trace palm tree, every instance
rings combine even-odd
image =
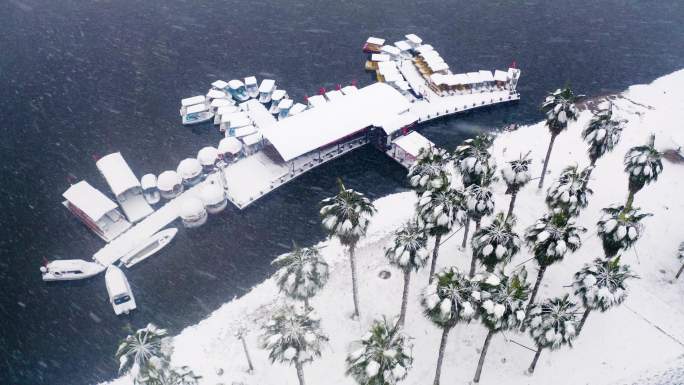
[[[561,213],[547,214],[538,220],[526,230],[525,240],[532,251],[535,259],[539,267],[538,274],[527,308],[526,320],[528,318],[546,269],[551,265],[562,260],[568,251],[574,252],[581,247],[581,243],[580,234],[587,231],[584,227],[577,226],[565,213]],[[524,331],[525,325],[522,326]]]
[[[602,210],[604,214],[597,224],[597,234],[601,239],[606,258],[611,258],[615,256],[622,250],[626,250],[634,245],[640,237],[643,230],[643,226],[640,221],[644,218],[653,215],[648,213],[641,213],[640,208],[632,207],[628,208],[621,205],[613,205]]]
[[[447,168],[450,161],[450,157],[446,150],[433,147],[429,147],[421,149],[416,160],[409,170],[408,177],[410,184],[419,196],[426,191],[431,190],[438,190],[449,186],[451,182],[451,175]]]
[[[336,196],[324,199],[321,203],[322,207],[320,211],[323,226],[328,231],[329,235],[337,237],[348,249],[351,270],[354,307],[353,318],[359,318],[359,307],[357,277],[354,252],[358,242],[366,233],[370,219],[376,210],[371,201],[362,194],[351,189],[346,189],[341,180],[339,178],[338,181],[340,191]]]
[[[553,350],[558,349],[566,344],[572,346],[572,341],[576,336],[577,321],[576,318],[576,305],[569,298],[567,294],[562,297],[547,300],[539,305],[535,305],[527,323],[530,328],[530,334],[538,347],[533,360],[528,370],[528,373],[533,373],[542,350],[546,348]]]
[[[549,208],[555,211],[561,210],[570,216],[578,216],[581,209],[585,208],[588,204],[588,196],[594,192],[587,187],[587,182],[590,171],[589,167],[580,172],[577,165],[566,167],[561,173],[557,180],[551,185],[547,191],[546,202]]]
[[[491,215],[494,210],[494,206],[493,193],[489,185],[489,179],[484,177],[482,186],[473,184],[466,188],[464,195],[464,204],[467,217],[475,221],[475,232],[477,233],[480,229],[481,221],[484,216]],[[475,253],[473,253],[469,275],[470,277],[474,277],[477,259]]]
[[[507,162],[507,165],[501,170],[502,176],[507,186],[506,193],[511,195],[508,212],[507,211],[506,218],[512,215],[517,195],[521,188],[522,188],[528,183],[531,178],[531,176],[529,168],[532,161],[529,157],[529,152],[525,155],[520,154],[519,159]]]
[[[546,125],[550,132],[551,136],[539,183],[537,188],[542,188],[553,146],[555,140],[558,135],[567,128],[569,121],[573,121],[577,119],[578,112],[574,103],[577,98],[569,87],[557,90],[548,94],[541,107],[542,111],[546,114]]]
[[[469,278],[453,267],[444,270],[437,274],[435,282],[426,288],[421,301],[426,316],[437,326],[443,330],[439,349],[434,385],[439,385],[444,354],[449,332],[459,322],[469,322],[475,315],[476,304],[473,292],[479,292],[478,282]]]
[[[412,219],[395,233],[394,242],[386,251],[386,256],[391,264],[401,269],[404,275],[404,284],[400,314],[397,324],[403,326],[406,314],[411,273],[413,271],[417,271],[425,265],[428,259],[427,242],[427,235],[425,231],[418,223],[416,219]]]
[[[303,364],[313,361],[313,359],[321,356],[322,344],[329,340],[320,328],[320,321],[317,317],[313,317],[310,311],[302,310],[291,305],[286,305],[274,311],[269,322],[264,325],[260,343],[261,347],[269,351],[269,357],[272,362],[286,363],[295,365],[300,385],[304,385]]]
[[[154,366],[159,366],[159,362],[165,358],[165,352],[161,344],[166,344],[165,340],[168,334],[166,330],[157,327],[153,324],[149,323],[145,328],[139,329],[133,334],[126,337],[120,344],[116,353],[116,358],[120,361],[119,372],[122,373],[129,372],[136,383],[140,383],[154,370]]]
[[[627,153],[624,159],[625,171],[629,176],[629,182],[628,186],[629,192],[626,205],[627,208],[631,208],[634,199],[634,195],[646,185],[656,181],[663,168],[661,158],[661,154],[654,148],[655,135],[652,134],[647,145],[633,147]]]
[[[680,260],[684,260],[684,242],[681,242],[678,249],[678,257]],[[684,270],[684,264],[683,262],[675,277],[675,279],[678,279],[681,274]]]
[[[271,264],[276,266],[280,269],[275,273],[276,282],[281,292],[286,293],[289,297],[303,301],[306,308],[310,308],[309,301],[327,282],[329,273],[328,265],[321,255],[318,249],[314,247],[308,248],[300,248],[293,242],[293,252],[277,257]]]
[[[248,373],[253,373],[254,369],[250,356],[245,339],[245,337],[247,333],[247,328],[243,326],[239,326],[236,331],[235,334],[236,338],[238,338],[241,342],[245,356],[248,366]]]
[[[408,337],[401,333],[401,327],[397,324],[391,325],[384,316],[381,321],[375,320],[369,332],[364,335],[361,340],[356,342],[361,347],[350,353],[347,358],[347,375],[351,375],[359,385],[394,385],[405,378],[413,362],[412,347],[408,341]]]
[[[493,272],[498,265],[508,263],[512,258],[519,251],[521,242],[520,238],[512,229],[516,221],[515,216],[505,217],[501,211],[489,225],[482,228],[475,232],[472,239],[473,257],[481,262],[486,268],[487,272]]]
[[[450,232],[455,224],[459,224],[463,222],[464,213],[461,209],[462,192],[449,187],[448,188],[435,191],[427,191],[423,193],[417,203],[416,210],[419,222],[423,226],[430,236],[434,237],[434,246],[429,277],[429,283],[431,283],[436,269],[437,259],[442,237]]]
[[[593,310],[598,310],[604,312],[613,307],[622,303],[627,295],[627,289],[624,281],[630,278],[638,278],[631,270],[629,265],[620,265],[620,256],[612,260],[595,259],[593,264],[585,264],[579,272],[575,273],[573,287],[575,291],[575,295],[581,298],[585,310],[577,329],[578,336],[589,314]]]
[[[594,115],[589,123],[582,133],[582,137],[589,144],[588,152],[590,160],[590,164],[585,184],[587,184],[591,173],[595,165],[596,161],[608,152],[612,151],[616,146],[620,139],[622,131],[626,122],[625,120],[616,120],[613,118],[612,103],[611,101],[608,109],[600,111]]]
[[[502,270],[500,274],[488,273],[487,278],[481,280],[480,286],[481,290],[480,319],[489,330],[484,343],[473,382],[478,383],[480,379],[484,362],[490,342],[494,335],[499,332],[518,328],[524,319],[525,311],[525,304],[531,287],[526,281],[527,273],[524,267],[517,272],[509,276],[505,275]]]

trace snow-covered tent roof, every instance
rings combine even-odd
[[[352,85],[347,85],[349,86],[342,87],[341,92],[345,95],[349,95],[358,92],[358,88],[356,86]]]
[[[308,107],[304,104],[300,103],[296,103],[290,110],[289,115],[292,116],[300,113],[306,110],[307,108]]]
[[[410,155],[416,158],[419,154],[421,149],[430,147],[434,146],[434,144],[416,131],[412,131],[412,132],[393,141],[393,143]]]
[[[206,206],[219,204],[225,200],[225,193],[223,189],[219,185],[211,183],[206,183],[201,189],[199,194],[201,199]]]
[[[388,136],[404,127],[410,125],[418,120],[418,116],[414,113],[410,111],[407,111],[401,114],[389,117],[386,121],[384,121],[378,124]]]
[[[263,79],[259,87],[259,92],[266,93],[274,92],[273,91],[275,87],[275,80],[271,79]]]
[[[421,38],[414,34],[408,34],[404,36],[406,37],[406,39],[410,42],[417,45],[421,44],[423,40]]]
[[[329,101],[332,101],[340,98],[344,96],[341,91],[337,90],[331,90],[326,93],[325,96]]]
[[[506,82],[508,79],[508,73],[504,71],[498,70],[496,70],[494,74],[494,79],[495,81]]]
[[[132,188],[140,187],[139,181],[122,156],[120,152],[116,152],[103,157],[96,162],[97,167],[104,177],[113,193],[117,196]]]
[[[263,139],[263,135],[262,134],[257,132],[243,137],[242,141],[246,146],[250,146],[254,145],[258,143]]]
[[[245,77],[244,82],[245,85],[248,86],[256,86],[257,84],[257,80],[255,76],[248,76],[250,77]]]
[[[100,219],[107,213],[118,208],[117,206],[113,201],[108,198],[101,192],[93,187],[85,181],[81,181],[73,185],[62,194],[63,196],[69,203],[77,208],[94,221],[98,221]]]
[[[187,98],[181,100],[181,104],[184,108],[185,107],[197,104],[203,103],[207,100],[206,99],[204,95],[200,95],[196,96]]]
[[[178,174],[184,179],[190,179],[195,177],[201,173],[202,167],[200,163],[197,159],[193,158],[186,158],[180,162],[177,168]]]
[[[228,83],[229,88],[236,90],[244,86],[244,84],[242,81],[235,79],[231,80]]]
[[[479,72],[481,81],[484,82],[493,82],[494,80],[494,78],[492,72],[487,70],[480,70]]]
[[[310,97],[308,97],[308,102],[311,107],[317,107],[325,105],[327,101],[324,96],[320,95],[314,95]]]
[[[366,42],[366,43],[381,46],[384,44],[385,40],[386,39],[383,39],[375,37],[369,37]]]
[[[182,180],[176,171],[168,170],[163,172],[158,176],[157,181],[157,188],[162,191],[170,191],[174,189],[174,187],[181,184]]]
[[[410,103],[399,91],[384,83],[375,83],[360,89],[356,93],[305,111],[299,114],[277,122],[274,126],[262,131],[263,135],[275,148],[285,161],[295,158],[355,133],[378,122],[408,110]]]
[[[226,137],[220,141],[218,147],[218,151],[222,154],[230,153],[234,155],[239,153],[242,149],[242,143],[237,139],[233,137]]]
[[[180,216],[185,219],[191,219],[196,217],[203,216],[205,212],[204,203],[199,198],[192,196],[187,196],[183,201],[181,205],[180,212]]]
[[[192,105],[187,107],[186,112],[186,114],[198,113],[203,112],[208,110],[209,108],[210,107],[203,103],[202,104],[198,104]]]
[[[156,188],[157,186],[157,177],[153,174],[145,174],[141,179],[141,184],[142,188],[146,190],[152,188]]]
[[[393,55],[399,55],[401,52],[401,50],[395,46],[389,45],[383,45],[381,48],[382,51],[388,54]]]
[[[225,89],[228,85],[228,83],[222,80],[218,80],[211,83],[212,87],[219,89]]]
[[[204,166],[209,166],[213,165],[216,161],[218,157],[218,150],[214,147],[210,146],[206,146],[199,150],[197,157],[198,161]]]
[[[206,96],[207,98],[212,99],[222,99],[227,97],[227,94],[223,91],[215,89],[210,89],[212,90],[209,90]]]
[[[411,48],[410,44],[406,41],[401,40],[403,41],[398,41],[393,44],[400,50],[403,51],[409,51]]]
[[[372,54],[371,57],[371,61],[380,62],[385,62],[390,61],[390,56],[386,54]]]

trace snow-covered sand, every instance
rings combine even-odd
[[[645,233],[634,249],[623,254],[622,261],[631,265],[642,279],[629,281],[630,293],[624,304],[605,313],[593,312],[573,348],[543,352],[533,377],[524,373],[535,353],[518,345],[534,346],[529,336],[513,333],[496,335],[491,343],[480,384],[620,384],[647,383],[646,378],[653,377],[653,384],[682,383],[684,365],[684,305],[684,279],[672,282],[679,265],[676,255],[677,246],[684,238],[684,165],[664,161],[664,170],[657,182],[636,194],[635,205],[655,215],[644,220]],[[383,249],[390,242],[392,231],[413,214],[415,198],[414,192],[404,192],[381,198],[375,202],[378,212],[357,251],[360,279],[360,321],[348,318],[353,310],[348,262],[343,249],[337,241],[324,242],[322,252],[331,266],[330,282],[311,302],[322,318],[322,326],[331,340],[321,358],[303,368],[308,384],[354,384],[354,379],[345,376],[345,358],[351,342],[361,338],[374,318],[397,315],[401,303],[402,275],[387,265]],[[555,296],[570,290],[573,274],[585,263],[603,255],[595,230],[601,207],[626,201],[628,177],[623,173],[622,158],[629,147],[645,143],[650,132],[656,133],[656,146],[662,150],[684,144],[684,69],[645,85],[632,86],[614,100],[616,116],[630,120],[617,149],[598,161],[589,185],[595,192],[577,222],[589,229],[580,250],[547,269],[539,297]],[[201,322],[182,331],[174,340],[176,365],[188,365],[204,377],[201,383],[206,384],[286,385],[298,383],[294,367],[270,363],[266,352],[257,347],[259,324],[270,306],[286,300],[278,292],[273,279],[268,279],[243,297],[227,303]],[[427,283],[429,268],[413,276],[405,332],[413,338],[415,362],[404,384],[423,385],[432,382],[441,332],[423,316],[418,296]],[[450,335],[442,375],[442,383],[468,384],[473,376],[487,329],[475,321],[469,325],[457,325]],[[500,164],[530,150],[534,159],[533,176],[539,175],[549,138],[547,129],[540,123],[498,135],[492,150],[495,160]],[[575,163],[585,167],[589,162],[580,132],[592,115],[585,110],[556,141],[549,168],[548,187],[564,166]],[[519,234],[545,212],[544,195],[533,181],[518,195],[516,210]],[[467,272],[471,256],[458,248],[462,236],[460,232],[441,246],[439,266],[456,265]],[[247,339],[256,371],[248,375],[241,344],[232,334],[239,323],[251,329]],[[502,181],[495,186],[497,210],[506,210],[509,200]],[[509,270],[532,256],[524,247],[509,266]],[[531,261],[526,263],[530,280],[536,276],[536,265]],[[385,281],[377,274],[384,269],[392,271],[392,277]],[[129,385],[130,379],[123,377],[112,383]]]

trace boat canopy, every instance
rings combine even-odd
[[[308,98],[308,102],[311,107],[317,107],[325,105],[327,101],[323,95],[314,95]]]
[[[414,123],[418,120],[418,116],[413,112],[407,111],[401,114],[389,117],[386,121],[380,123],[379,125],[387,135],[390,135],[404,127]]]
[[[177,186],[182,184],[182,180],[176,171],[168,170],[161,173],[157,179],[157,186],[159,190],[164,191],[171,191]]]
[[[286,93],[286,91],[281,89],[276,89],[272,94],[272,100],[279,100],[285,97]]]
[[[228,83],[222,80],[219,80],[215,81],[211,84],[212,86],[213,87],[217,89],[225,89],[228,85]]]
[[[143,189],[148,190],[146,189],[156,188],[157,186],[157,179],[155,175],[153,174],[145,174],[141,179],[141,185]]]
[[[239,138],[247,136],[257,132],[256,128],[252,125],[247,125],[245,126],[239,127],[234,129],[234,136]],[[228,132],[226,132],[226,135],[228,135]]]
[[[390,56],[386,54],[372,54],[371,57],[371,61],[380,62],[385,62],[390,61]]]
[[[278,107],[280,110],[289,109],[292,107],[293,103],[292,99],[283,99],[278,105]]]
[[[244,87],[244,83],[243,82],[239,80],[234,79],[228,82],[229,89],[236,90],[242,87]]]
[[[480,70],[479,72],[481,81],[484,82],[493,82],[494,80],[494,78],[492,72],[487,70]]]
[[[223,91],[215,89],[212,89],[208,91],[207,95],[206,95],[208,99],[219,99],[226,98],[227,96],[227,94]]]
[[[251,146],[256,144],[262,141],[263,137],[264,136],[260,133],[253,133],[242,138],[242,142],[247,146]]]
[[[205,104],[195,104],[195,105],[188,106],[186,110],[186,114],[200,113],[208,110],[209,108],[210,107]]]
[[[275,80],[271,79],[263,79],[259,87],[259,92],[262,93],[268,93],[273,92],[273,91],[275,87]]]
[[[237,111],[232,113],[228,115],[222,115],[222,122],[228,122],[230,122],[230,128],[234,128],[246,126],[251,124],[251,120],[248,117],[245,112],[241,111]],[[226,120],[224,121],[224,117]]]
[[[216,108],[218,108],[226,106],[233,106],[235,102],[231,99],[220,98],[222,99],[213,99],[210,106]]]
[[[233,137],[226,137],[220,141],[218,147],[218,151],[223,154],[228,153],[235,155],[239,153],[242,149],[242,143],[237,139]]]
[[[284,160],[288,161],[358,132],[380,121],[384,121],[409,109],[410,103],[399,91],[384,83],[375,83],[360,89],[356,93],[305,111],[294,116],[279,121],[269,128],[262,131],[263,135],[275,148]]]
[[[414,34],[407,34],[405,36],[408,41],[416,45],[420,45],[421,44],[423,40],[421,38]]]
[[[250,77],[246,77],[244,82],[246,86],[250,87],[258,85],[257,84],[257,80],[255,76],[248,76]]]
[[[122,156],[120,152],[116,152],[103,157],[96,162],[96,165],[106,180],[110,188],[117,197],[132,188],[140,187],[139,181]]]
[[[301,103],[297,103],[293,105],[293,106],[290,110],[289,115],[292,116],[300,113],[306,110],[307,108],[307,106]]]
[[[506,82],[508,79],[508,73],[504,71],[498,70],[496,70],[494,74],[494,80],[497,81],[502,82]]]
[[[347,85],[349,86],[342,87],[341,92],[345,95],[349,95],[358,92],[358,88],[356,86],[352,85]]]
[[[416,131],[413,131],[407,135],[402,136],[393,141],[395,145],[403,150],[414,158],[418,156],[422,148],[429,148],[434,146],[434,144]]]
[[[423,52],[419,55],[421,56],[426,60],[428,60],[434,58],[441,58],[440,54],[436,51],[432,50],[428,50],[428,51]]]
[[[444,71],[449,69],[449,67],[446,63],[442,61],[431,66],[430,65],[430,69],[434,72]]]
[[[181,218],[186,219],[193,219],[204,216],[206,211],[205,212],[204,204],[199,198],[192,196],[187,196],[181,204],[180,213]]]
[[[179,164],[177,168],[177,173],[184,179],[190,179],[195,177],[202,172],[202,167],[200,163],[197,159],[193,158],[187,158],[182,160]]]
[[[385,45],[381,47],[381,50],[386,53],[392,55],[399,55],[401,52],[401,50],[395,46],[389,45]]]
[[[236,106],[232,105],[225,105],[227,106],[222,106],[218,107],[217,112],[217,114],[221,116],[221,122],[224,122],[223,117],[231,114],[239,110],[240,109]]]
[[[217,205],[225,200],[225,193],[223,189],[219,185],[211,183],[206,183],[200,191],[200,197],[203,202],[205,206]]]
[[[123,272],[117,267],[111,264],[107,269],[105,274],[106,280],[106,284],[110,298],[110,299],[118,296],[130,294],[129,289],[127,284],[127,280]]]
[[[434,50],[433,46],[432,46],[428,44],[424,44],[426,45],[421,45],[416,48],[416,51],[421,54],[425,54],[426,52]]]
[[[99,221],[105,214],[113,210],[117,209],[118,206],[111,200],[101,192],[93,187],[85,181],[80,181],[72,186],[63,193],[63,196],[69,203],[77,208],[95,222]]]
[[[194,97],[186,98],[181,100],[181,104],[183,107],[187,107],[193,105],[203,103],[205,103],[206,99],[204,95],[199,95]]]
[[[214,147],[210,146],[206,146],[199,150],[197,156],[197,160],[204,166],[209,166],[214,165],[218,157],[218,150]]]
[[[409,51],[411,48],[410,44],[406,41],[405,41],[401,40],[403,41],[398,41],[393,44],[397,47],[397,48],[403,52],[404,51]]]
[[[385,43],[385,39],[374,37],[369,37],[366,42],[366,43],[376,45],[381,46]]]
[[[392,73],[398,73],[398,70],[396,66],[395,62],[382,62],[378,63],[378,72],[384,76],[384,75]]]

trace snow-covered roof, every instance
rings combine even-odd
[[[410,44],[406,41],[401,40],[403,41],[398,41],[393,44],[400,50],[403,51],[409,51],[411,48]]]
[[[508,73],[504,71],[498,70],[496,70],[494,74],[494,80],[496,81],[505,82],[509,79],[507,79]]]
[[[389,45],[383,45],[381,48],[382,51],[388,54],[393,55],[399,55],[401,52],[401,50],[395,46]]]
[[[349,86],[342,87],[341,92],[345,95],[349,95],[358,92],[358,88],[356,86],[352,85],[347,85]]]
[[[241,140],[246,146],[250,146],[258,143],[263,139],[263,135],[262,134],[257,132],[243,137]]]
[[[228,153],[233,154],[237,154],[241,151],[242,147],[242,143],[236,138],[232,137],[226,137],[220,141],[218,147],[218,151],[223,154]]]
[[[434,146],[434,144],[416,131],[413,131],[407,135],[401,136],[392,142],[402,149],[407,153],[416,158],[419,154],[421,149],[430,147]]]
[[[256,86],[257,84],[257,80],[255,76],[249,76],[244,79],[244,82],[246,86]]]
[[[203,104],[197,104],[189,106],[186,110],[186,114],[198,113],[203,112],[208,110],[209,108],[206,104],[202,103]]]
[[[414,34],[408,34],[404,36],[406,37],[406,39],[410,42],[417,45],[421,44],[423,40],[421,38]]]
[[[493,82],[494,80],[494,78],[492,72],[487,70],[480,70],[479,72],[481,81],[484,82]]]
[[[177,173],[184,179],[188,179],[193,178],[200,174],[202,170],[202,166],[198,160],[194,158],[187,158],[182,160],[179,164],[177,168]]]
[[[234,79],[230,81],[229,80],[228,85],[231,89],[236,90],[244,86],[244,84],[242,81],[235,79]]]
[[[382,46],[384,44],[385,40],[386,39],[383,39],[375,37],[369,37],[366,42],[366,43],[371,44]]]
[[[348,136],[376,123],[408,110],[410,103],[400,92],[385,83],[375,83],[360,89],[356,93],[305,111],[299,114],[277,122],[274,126],[262,131],[263,135],[275,148],[284,160],[287,161]]]
[[[218,184],[208,183],[201,188],[199,196],[205,205],[215,205],[225,200],[225,192]]]
[[[116,152],[103,157],[96,162],[97,167],[104,177],[113,193],[117,196],[132,188],[140,187],[139,181],[127,163],[122,156],[120,152]]]
[[[338,99],[344,96],[341,91],[337,90],[330,90],[332,91],[328,91],[325,95],[328,100],[331,101]]]
[[[216,88],[219,89],[225,89],[228,85],[228,83],[222,80],[216,80],[218,81],[214,81],[211,85]]]
[[[113,210],[117,209],[117,205],[101,192],[93,187],[85,181],[81,181],[73,185],[62,194],[65,199],[72,205],[76,207],[94,221],[98,221],[107,213]]]
[[[390,56],[386,54],[372,54],[371,57],[371,61],[380,62],[385,62],[390,61]]]
[[[403,80],[403,79],[402,75],[395,71],[396,72],[391,72],[383,75],[385,81],[391,83]]]
[[[285,97],[286,93],[286,91],[281,89],[276,89],[272,94],[272,100],[279,100]]]
[[[325,105],[327,101],[324,96],[320,95],[314,95],[310,97],[308,97],[308,102],[311,107],[317,107]]]
[[[418,116],[414,113],[410,111],[407,111],[399,115],[391,116],[385,121],[378,124],[388,136],[389,135],[397,131],[403,127],[410,125],[418,120]]]
[[[404,91],[408,91],[411,88],[409,84],[406,80],[399,80],[394,82],[394,85],[400,89]]]
[[[449,69],[449,65],[442,61],[432,65],[430,65],[430,69],[435,72],[444,71],[448,69]]]
[[[428,44],[424,44],[426,45],[421,45],[416,48],[417,49],[415,50],[421,54],[425,54],[426,52],[434,50],[433,46],[432,46]]]
[[[212,107],[217,108],[227,106],[233,106],[235,102],[231,99],[220,98],[222,99],[213,99],[210,105]]]
[[[281,110],[287,109],[291,108],[293,104],[293,100],[291,99],[285,99],[279,102],[278,107]]]
[[[141,185],[143,189],[145,189],[156,188],[157,184],[157,179],[155,175],[153,174],[145,174],[141,179]]]
[[[232,105],[227,105],[225,106],[220,106],[217,110],[217,114],[221,116],[222,120],[220,121],[223,122],[223,117],[231,114],[239,110],[238,106]]]
[[[250,135],[257,132],[256,128],[252,125],[247,125],[235,129],[234,132],[234,136],[237,137],[242,137]],[[228,134],[228,132],[225,133]]]
[[[268,93],[273,92],[275,85],[275,80],[271,79],[263,79],[259,87],[259,92],[264,93]]]
[[[176,186],[181,184],[182,180],[176,171],[168,170],[163,172],[158,176],[157,181],[157,186],[159,190],[164,191],[171,191]]]
[[[187,98],[181,100],[181,104],[184,108],[185,107],[201,103],[204,103],[206,99],[204,95],[200,95],[196,96]]]
[[[210,89],[212,90],[209,90],[206,96],[210,99],[215,99],[226,98],[227,96],[227,94],[223,91],[215,89]]]
[[[290,110],[289,115],[292,116],[300,113],[306,110],[307,108],[308,107],[304,104],[300,103],[296,103]]]
[[[440,54],[436,51],[432,50],[428,50],[424,52],[421,52],[420,55],[421,56],[426,60],[433,58],[441,58]]]
[[[468,72],[466,74],[471,84],[481,83],[481,77],[479,72]]]
[[[378,65],[378,72],[382,74],[399,71],[398,70],[395,62],[391,61],[387,62],[379,62]]]
[[[206,146],[199,150],[198,155],[197,153],[197,158],[200,164],[210,166],[208,165],[213,165],[216,161],[218,157],[218,150],[214,147],[210,146]]]
[[[237,111],[227,114],[221,115],[221,123],[230,123],[230,128],[234,128],[246,126],[252,124],[245,112],[241,111]]]

